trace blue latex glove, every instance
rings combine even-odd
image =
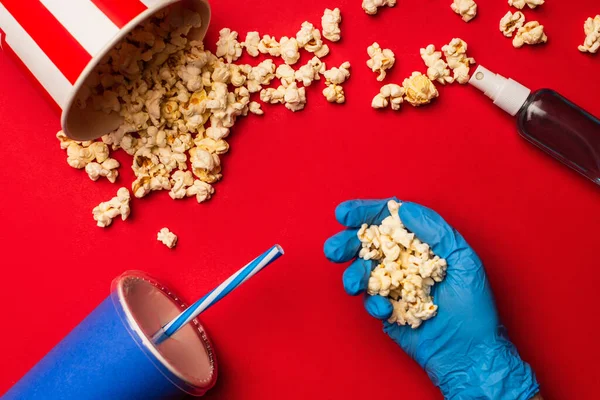
[[[414,203],[403,203],[400,209],[400,217],[405,226],[422,241],[429,244],[435,254],[446,259],[448,264],[447,275],[443,281],[434,285],[432,292],[435,304],[439,306],[437,316],[425,322],[417,329],[384,321],[384,330],[396,343],[425,369],[435,385],[439,387],[446,399],[530,400],[540,390],[531,367],[520,358],[514,345],[508,340],[505,329],[499,321],[490,286],[481,261],[459,233],[452,228],[434,211]],[[348,228],[327,240],[324,247],[325,256],[333,262],[342,263],[355,259],[342,276],[345,291],[352,295],[358,295],[366,290],[371,270],[376,263],[356,258],[361,245],[356,234],[362,223],[379,224],[388,214],[387,200],[354,200],[341,203],[336,210],[336,219]],[[366,295],[364,304],[369,314],[385,321],[392,313],[392,304],[384,297]]]

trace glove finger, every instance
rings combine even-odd
[[[359,228],[363,224],[380,224],[383,219],[389,215],[387,207],[387,202],[392,199],[398,200],[394,197],[381,200],[352,200],[346,201],[337,206],[336,211],[335,209],[336,218],[340,224],[350,228]]]
[[[340,232],[333,236],[327,239],[324,245],[324,251],[326,258],[335,263],[343,263],[351,260],[357,256],[361,247],[361,243],[357,235],[357,230],[353,229],[349,229]]]
[[[359,259],[354,261],[345,271],[343,275],[343,285],[346,292],[350,295],[354,296],[364,292],[367,288],[371,272],[375,264],[370,260]]]
[[[421,241],[429,244],[436,255],[446,259],[449,270],[469,273],[462,276],[465,278],[474,273],[482,271],[483,267],[478,257],[460,234],[453,228],[438,214],[434,211],[430,209],[414,203],[407,202],[402,204],[400,208],[400,217],[404,225],[418,237]]]
[[[364,304],[365,308],[369,314],[375,318],[382,320],[386,320],[392,315],[393,309],[391,302],[387,298],[377,295],[374,296],[368,295],[365,296]]]

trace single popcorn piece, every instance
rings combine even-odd
[[[256,66],[252,68],[248,76],[247,83],[247,88],[250,93],[255,93],[260,91],[263,85],[269,85],[275,77],[276,68],[275,65],[271,59],[268,59],[263,61]]]
[[[217,42],[217,48],[216,53],[217,57],[224,57],[228,63],[230,63],[236,60],[241,56],[242,52],[242,45],[237,41],[238,33],[227,28],[224,28],[219,31],[220,36]]]
[[[90,163],[85,166],[85,170],[91,180],[96,181],[101,177],[106,177],[111,183],[115,183],[116,180],[119,174],[117,169],[121,166],[117,160],[110,158],[108,158],[101,163],[93,162]]]
[[[282,85],[278,86],[280,87],[274,88],[270,88],[262,89],[260,93],[260,98],[262,102],[274,104],[280,103],[282,104],[286,101],[284,100],[286,88]]]
[[[325,71],[323,74],[325,78],[327,83],[331,84],[340,85],[346,81],[350,76],[350,62],[346,61],[347,62],[342,63],[339,68],[334,67],[330,69]]]
[[[396,0],[362,0],[362,7],[365,12],[370,15],[374,15],[377,14],[379,8],[386,6],[390,7],[394,7],[396,4]]]
[[[396,111],[400,109],[401,105],[403,102],[403,97],[405,94],[405,90],[402,86],[395,84],[388,84],[381,87],[379,92],[373,99],[371,105],[372,107],[377,109],[384,108],[391,104],[391,108]]]
[[[320,31],[314,27],[312,23],[306,21],[302,23],[301,29],[297,32],[296,37],[297,46],[300,48],[303,48],[309,52],[314,53],[314,55],[321,58],[325,56],[329,53],[329,48],[322,40]]]
[[[212,185],[203,181],[199,180],[195,180],[191,186],[186,189],[186,196],[191,197],[195,196],[198,203],[204,202],[210,199],[214,193],[214,189]]]
[[[296,80],[295,75],[296,71],[290,66],[286,64],[282,64],[277,67],[275,75],[280,81],[282,86],[286,87]]]
[[[294,82],[285,89],[284,100],[286,108],[294,112],[298,111],[303,109],[306,103],[305,87],[298,88],[296,82]]]
[[[259,54],[259,46],[261,39],[258,32],[252,31],[247,33],[244,42],[241,43],[242,47],[246,49],[246,52],[251,56],[256,58]]]
[[[533,9],[540,5],[543,5],[545,2],[545,0],[508,0],[509,7],[510,6],[512,6],[519,9],[524,9],[525,5],[529,6],[529,8]]]
[[[470,65],[475,64],[475,59],[467,57],[466,53],[468,47],[466,42],[459,38],[453,38],[448,45],[442,47],[448,66],[453,70],[453,77],[455,81],[461,84],[466,84],[470,77]]]
[[[341,85],[333,84],[326,84],[326,88],[322,92],[324,96],[328,102],[333,103],[341,104],[345,102],[345,96],[343,88]]]
[[[112,224],[113,219],[120,215],[122,220],[125,221],[128,217],[130,213],[130,208],[129,204],[130,200],[130,196],[129,191],[123,187],[117,191],[117,195],[109,201],[101,203],[93,209],[93,217],[99,227],[106,227]]]
[[[468,22],[474,18],[477,14],[477,4],[472,0],[453,0],[453,3],[451,4],[451,8],[456,14],[460,15],[464,22]]]
[[[499,28],[503,35],[507,37],[512,37],[515,31],[519,29],[524,25],[525,17],[523,13],[519,11],[513,13],[509,10],[506,15],[500,20]]]
[[[300,56],[299,51],[298,41],[294,38],[289,38],[285,36],[280,39],[280,46],[281,56],[285,63],[289,65],[293,65],[298,61]]]
[[[532,45],[539,44],[547,42],[547,37],[544,31],[544,26],[539,24],[540,23],[536,21],[532,21],[527,23],[518,30],[513,40],[513,46],[516,48],[520,48],[525,44]]]
[[[389,49],[381,49],[380,45],[376,41],[370,46],[368,47],[367,52],[370,58],[367,62],[367,66],[374,72],[380,73],[379,74],[376,80],[381,81],[385,78],[386,74],[386,70],[390,69],[394,65],[395,61],[395,57],[393,52]]]
[[[360,257],[366,260],[376,260],[377,264],[372,271],[367,284],[367,294],[388,297],[392,303],[393,311],[388,321],[402,325],[410,325],[413,329],[418,327],[425,321],[432,318],[436,315],[438,307],[434,304],[431,294],[431,289],[436,282],[440,282],[445,278],[447,267],[446,260],[434,255],[429,246],[421,241],[405,228],[399,216],[400,203],[393,200],[388,202],[389,216],[383,219],[380,225],[371,225],[363,224],[357,234],[359,240],[361,244]]]
[[[300,67],[295,73],[295,78],[298,82],[302,82],[304,86],[310,86],[314,80],[320,80],[320,75],[325,73],[326,69],[326,65],[319,58],[315,56],[306,64]]]
[[[405,100],[414,106],[419,106],[430,103],[434,98],[438,97],[439,94],[435,86],[427,76],[415,71],[412,73],[411,77],[407,78],[403,81],[403,87],[405,91]]]
[[[281,56],[281,47],[279,42],[275,38],[268,35],[264,35],[260,41],[258,47],[259,52],[263,54],[269,54],[270,56],[277,57]]]
[[[589,17],[584,24],[584,33],[586,34],[586,38],[583,45],[578,46],[578,50],[582,52],[588,52],[594,54],[597,52],[600,47],[600,15],[596,15],[593,19]]]
[[[194,178],[191,171],[187,171],[177,170],[171,177],[171,189],[168,195],[173,199],[181,199],[186,197],[186,191],[188,187],[192,186],[194,182]]]
[[[339,26],[341,22],[341,14],[339,8],[332,9],[325,9],[324,14],[321,19],[321,22],[323,37],[333,42],[338,42],[341,38],[341,31]]]
[[[160,230],[157,235],[157,240],[164,244],[166,246],[171,249],[175,247],[177,243],[178,239],[178,238],[174,233],[170,232],[168,228],[165,227]]]
[[[255,101],[253,101],[249,103],[249,112],[256,115],[263,115],[264,113],[264,112],[261,108],[261,104]]]
[[[436,81],[443,85],[454,82],[454,78],[450,75],[450,71],[446,62],[441,59],[442,53],[438,51],[435,51],[435,46],[431,44],[424,48],[419,49],[421,57],[428,68],[427,75],[431,81]]]

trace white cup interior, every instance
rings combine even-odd
[[[143,340],[144,344],[165,368],[188,385],[197,388],[207,388],[214,382],[215,368],[214,356],[208,340],[204,331],[200,325],[192,323],[187,324],[172,336],[158,346],[154,346],[149,339],[163,326],[179,314],[182,310],[181,306],[163,290],[149,281],[137,276],[127,276],[119,282],[119,297],[128,318],[132,318],[134,323],[132,327]]]
[[[122,122],[122,118],[118,113],[114,112],[107,114],[102,111],[95,111],[91,106],[81,109],[77,103],[80,92],[86,80],[108,52],[126,36],[134,28],[145,21],[157,12],[167,7],[172,7],[175,12],[179,9],[184,8],[198,12],[202,19],[202,27],[191,30],[187,37],[191,40],[202,40],[206,33],[210,20],[210,7],[206,0],[171,0],[165,2],[161,6],[146,10],[121,29],[111,42],[106,45],[104,49],[91,60],[77,80],[69,97],[62,113],[61,120],[62,128],[66,135],[76,140],[91,140],[96,139],[117,129]]]

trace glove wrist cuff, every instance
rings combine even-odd
[[[469,353],[464,355],[461,359],[453,360],[454,365],[450,368],[452,372],[439,377],[434,371],[439,369],[424,367],[435,385],[441,389],[445,399],[454,400],[470,399],[509,400],[531,400],[539,391],[539,387],[532,369],[529,365],[521,359],[513,344],[504,338],[497,338],[491,343],[474,346]]]

